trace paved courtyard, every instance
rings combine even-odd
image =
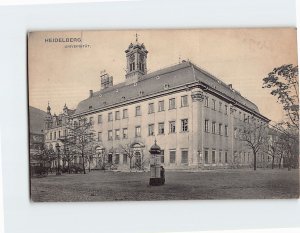
[[[38,202],[47,201],[59,202],[60,201],[87,201],[142,200],[176,200],[199,199],[262,199],[285,198],[299,198],[299,170],[294,170],[290,171],[274,169],[275,170],[224,170],[195,172],[179,171],[166,171],[166,184],[163,186],[148,186],[150,172],[138,172],[126,173],[107,171],[93,171],[87,174],[64,174],[60,176],[56,176],[51,174],[47,177],[31,179],[31,199]]]

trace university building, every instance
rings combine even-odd
[[[252,152],[240,141],[238,136],[241,124],[254,120],[260,122],[269,123],[268,119],[261,114],[257,106],[245,98],[229,84],[228,85],[189,61],[183,61],[178,64],[147,74],[147,62],[148,52],[144,44],[137,42],[131,43],[125,51],[127,66],[124,82],[113,85],[113,77],[105,73],[101,73],[101,87],[99,91],[90,90],[89,97],[79,103],[75,111],[69,116],[75,123],[80,117],[84,117],[93,123],[93,128],[97,135],[97,147],[108,152],[107,161],[122,170],[141,163],[148,164],[150,155],[149,150],[156,140],[162,151],[161,160],[166,168],[183,169],[190,168],[209,169],[230,167],[235,164],[242,166],[249,166],[252,162]],[[55,123],[50,124],[56,124],[55,130],[49,126],[45,140],[51,144],[54,139],[64,133],[62,125]],[[130,148],[134,151],[134,155],[131,166],[126,154],[124,148]],[[54,122],[60,122],[59,118],[55,118]]]

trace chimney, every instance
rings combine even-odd
[[[229,88],[232,89],[233,89],[232,84],[228,84]]]
[[[89,90],[89,96],[90,98],[93,97],[93,90]]]
[[[113,85],[113,77],[111,76],[104,70],[103,72],[102,70],[100,75],[101,81],[101,89],[105,89],[109,87],[112,87]]]

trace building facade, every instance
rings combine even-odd
[[[147,58],[148,52],[144,45],[137,41],[133,44],[131,43],[125,52],[127,61],[127,68],[124,82],[113,86],[113,78],[106,73],[101,75],[101,90],[95,92],[91,90],[88,98],[80,102],[71,118],[75,122],[81,117],[85,117],[93,124],[93,128],[97,135],[97,147],[106,149],[108,163],[113,164],[119,169],[127,169],[133,166],[142,164],[146,166],[149,162],[150,156],[149,150],[155,139],[162,150],[161,161],[166,168],[183,169],[197,168],[202,169],[227,168],[234,166],[250,166],[252,162],[252,152],[240,141],[238,136],[241,124],[253,121],[268,123],[268,119],[259,113],[257,106],[245,98],[237,91],[233,89],[232,85],[228,85],[189,61],[183,61],[176,65],[147,74]],[[131,148],[134,154],[132,161],[129,160],[126,148]],[[55,131],[60,130],[63,134],[63,128],[56,127]],[[51,141],[47,134],[46,143]],[[47,132],[53,134],[53,128]]]

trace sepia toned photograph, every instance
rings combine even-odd
[[[29,31],[27,40],[28,78],[28,114],[30,197],[33,202],[139,201],[174,200],[273,199],[299,199],[299,91],[296,28],[247,28],[241,29],[212,29],[84,31]]]

